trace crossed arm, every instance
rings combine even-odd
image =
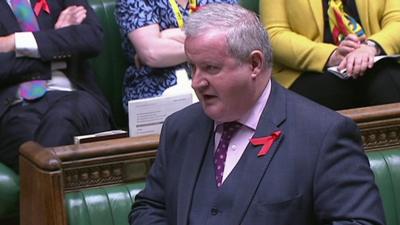
[[[63,28],[68,26],[81,24],[82,22],[86,17],[86,9],[82,6],[77,6],[73,5],[68,7],[64,10],[61,12],[55,25],[54,28],[57,29]],[[0,53],[12,52],[15,51],[15,33],[6,36],[0,37]]]
[[[151,67],[160,68],[172,66],[182,63],[186,61],[186,57],[184,51],[184,43],[185,37],[184,33],[181,29],[177,28],[172,28],[161,31],[158,24],[151,24],[153,25],[148,25],[135,30],[128,34],[128,37],[134,46],[137,52],[135,56],[135,63],[138,67],[143,64]]]
[[[28,78],[23,78],[28,74],[49,74],[51,70],[51,62],[59,59],[67,60],[68,58],[76,56],[81,58],[85,58],[97,55],[100,51],[102,46],[102,39],[103,35],[101,26],[94,12],[85,0],[64,0],[65,8],[61,11],[52,10],[50,14],[56,16],[56,22],[52,29],[44,29],[32,33],[38,48],[38,57],[29,57],[31,56],[19,57],[16,56],[15,42],[15,33],[4,30],[1,32],[9,35],[0,36],[0,61],[4,62],[4,66],[0,67],[0,80],[3,84],[11,82],[19,82]]]

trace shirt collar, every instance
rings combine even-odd
[[[257,125],[263,111],[270,95],[271,91],[271,81],[270,79],[262,94],[258,99],[255,105],[243,116],[238,120],[238,122],[247,127],[253,130],[256,130]],[[223,122],[214,121],[214,131],[217,127],[217,126],[221,124]]]

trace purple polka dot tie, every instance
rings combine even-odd
[[[225,163],[227,152],[229,145],[229,143],[234,134],[235,134],[242,125],[240,123],[236,122],[229,122],[223,124],[223,131],[218,146],[214,155],[214,162],[216,179],[217,187],[219,188],[222,184],[224,168],[225,168]]]
[[[20,26],[22,31],[29,31],[33,32],[39,30],[39,26],[36,17],[30,4],[27,0],[11,0],[12,9],[15,15]],[[45,80],[35,80],[31,81],[28,81],[20,84],[20,87],[18,91],[19,96],[26,100],[31,100],[39,98],[43,96],[46,92],[46,84],[47,84]]]

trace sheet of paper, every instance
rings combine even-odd
[[[129,125],[129,137],[153,134],[160,134],[161,128],[163,123],[167,116],[187,106],[192,104],[192,93],[186,93],[173,96],[163,96],[151,98],[136,100],[129,101],[128,105]]]

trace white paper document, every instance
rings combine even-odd
[[[126,131],[122,130],[108,130],[110,131],[106,131],[92,134],[75,136],[74,139],[74,144],[86,143],[91,142],[105,140],[113,139],[118,138],[127,137],[128,135]]]
[[[135,100],[129,101],[128,105],[129,125],[129,136],[136,136],[154,134],[160,134],[161,128],[163,123],[167,116],[187,106],[192,104],[192,93],[187,93],[171,96],[163,96],[151,98]]]
[[[335,67],[329,67],[327,70],[331,73],[337,76],[342,79],[349,79],[351,76],[347,74],[347,70],[345,69],[339,70],[337,66],[333,66]],[[390,58],[395,59],[400,59],[400,55],[384,55],[380,56],[375,56],[374,58],[374,62],[376,62],[382,59]]]

